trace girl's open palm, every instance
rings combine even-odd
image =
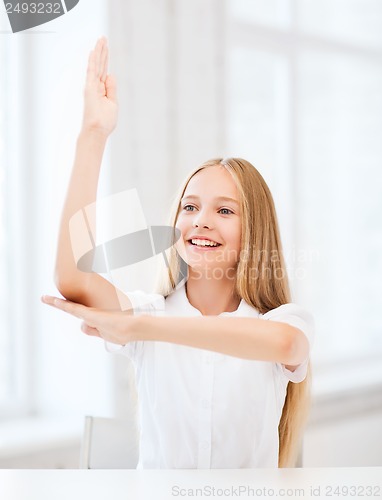
[[[84,107],[83,130],[88,130],[101,132],[107,136],[113,131],[116,125],[118,112],[115,77],[107,74],[109,54],[106,37],[99,39],[89,56],[84,95]]]

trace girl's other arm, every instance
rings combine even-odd
[[[275,361],[286,365],[291,371],[309,356],[309,343],[306,336],[301,330],[283,322],[270,321],[254,318],[223,318],[215,316],[209,316],[186,318],[178,317],[159,317],[141,316],[135,324],[136,332],[134,340],[152,340],[169,342],[213,351],[241,358],[268,361]]]

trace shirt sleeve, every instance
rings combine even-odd
[[[140,290],[135,291],[126,293],[127,296],[132,303],[133,315],[137,316],[141,315],[162,316],[164,315],[165,307],[165,297],[156,293],[150,294]],[[130,342],[123,346],[106,341],[105,342],[105,348],[108,352],[122,354],[135,361],[142,352],[144,344],[144,341],[136,341]]]
[[[309,355],[293,372],[287,369],[285,365],[280,363],[276,363],[278,364],[282,372],[289,381],[296,383],[302,382],[306,376],[310,353],[313,347],[315,334],[314,329],[314,319],[310,312],[297,304],[289,303],[290,304],[285,304],[260,316],[262,319],[283,322],[295,327],[302,331],[308,340],[309,344]]]

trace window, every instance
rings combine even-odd
[[[83,21],[88,15],[87,7],[80,4],[76,9],[49,24],[49,28],[39,27],[30,33],[11,34],[6,15],[1,18],[0,64],[3,69],[0,73],[0,284],[0,419],[24,417],[44,417],[62,421],[75,419],[78,430],[82,428],[83,414],[106,414],[112,412],[114,400],[108,385],[113,375],[112,357],[105,351],[102,343],[93,343],[79,333],[79,322],[63,316],[41,304],[40,297],[43,293],[57,294],[53,281],[53,272],[59,221],[72,164],[75,144],[81,121],[84,80],[88,55],[95,41],[105,30],[105,1],[98,0],[92,4],[93,24],[85,27]]]
[[[374,358],[378,369],[368,371],[370,380],[377,375],[382,378],[380,366],[382,351],[382,320],[380,314],[380,278],[382,274],[382,228],[378,215],[382,213],[381,187],[382,133],[382,4],[377,1],[309,1],[229,0],[228,45],[229,49],[227,134],[230,148],[258,161],[275,197],[295,300],[312,310],[316,320],[316,339],[313,357],[317,368],[342,363],[351,369],[357,359],[357,378],[362,371],[360,365],[363,359],[367,368]]]
[[[20,314],[14,315],[16,308],[20,311],[24,306],[22,297],[18,292],[20,273],[23,273],[23,262],[18,259],[21,247],[20,226],[20,217],[22,209],[21,192],[16,194],[15,187],[18,183],[16,166],[18,161],[17,153],[18,149],[15,144],[18,139],[16,132],[18,124],[18,114],[19,108],[17,95],[18,85],[18,69],[17,58],[19,45],[10,43],[9,36],[2,34],[2,42],[0,46],[0,62],[2,67],[8,69],[1,72],[0,79],[0,269],[1,273],[0,288],[0,402],[1,416],[9,416],[16,413],[20,414],[25,410],[26,398],[22,403],[24,387],[20,380],[26,381],[23,375],[23,371],[26,367],[26,363],[23,358],[25,350],[19,348],[23,343],[20,334],[22,330],[22,319]]]

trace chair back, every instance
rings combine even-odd
[[[129,420],[99,417],[86,416],[84,432],[81,446],[80,469],[135,469],[138,463],[139,451],[139,433],[135,424]]]

